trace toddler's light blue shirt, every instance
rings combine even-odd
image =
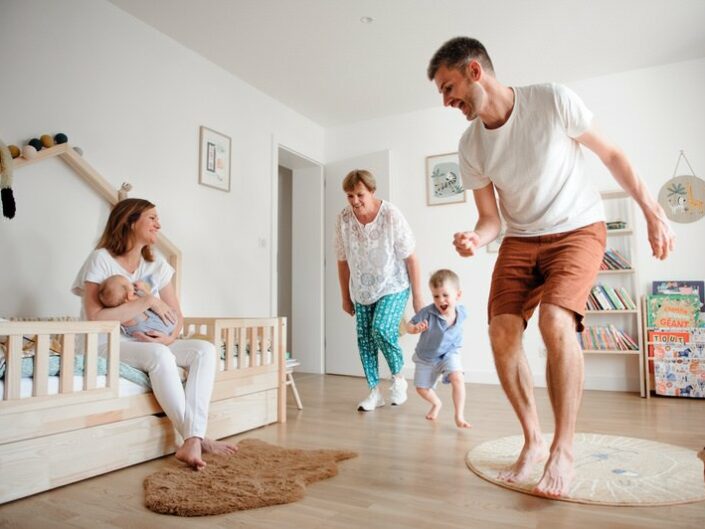
[[[411,319],[411,323],[416,324],[426,320],[429,328],[421,334],[415,350],[418,357],[426,361],[433,361],[447,354],[456,352],[462,345],[462,325],[467,316],[466,308],[462,305],[456,305],[456,321],[452,326],[441,316],[434,303],[423,308]]]

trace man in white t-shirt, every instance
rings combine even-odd
[[[552,498],[567,494],[573,477],[573,441],[583,382],[583,358],[575,332],[581,330],[585,303],[603,257],[606,233],[600,196],[583,173],[582,145],[594,152],[642,209],[647,223],[649,241],[655,257],[663,260],[674,247],[674,238],[663,212],[634,171],[624,153],[598,133],[592,126],[592,115],[581,100],[565,86],[549,84],[507,88],[495,79],[493,65],[483,45],[473,38],[457,37],[445,43],[430,61],[427,73],[442,94],[444,105],[458,108],[471,123],[458,145],[464,187],[473,191],[479,217],[473,230],[454,234],[454,245],[460,256],[471,256],[500,234],[500,210],[508,228],[493,273],[488,310],[491,343],[500,381],[520,421],[524,435],[524,446],[517,460],[500,478],[509,482],[526,481],[534,465],[547,460],[535,492]],[[533,393],[531,374],[521,344],[526,323],[540,303],[539,328],[547,349],[547,382],[555,419],[555,434],[549,451],[543,442]]]

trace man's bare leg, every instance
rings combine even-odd
[[[455,423],[458,428],[472,428],[471,424],[465,420],[464,414],[465,402],[465,384],[462,372],[457,371],[452,373],[448,376],[452,386],[452,395],[455,411]]]
[[[507,470],[499,474],[499,479],[509,482],[523,482],[531,472],[534,465],[544,460],[548,453],[542,437],[533,392],[532,377],[522,347],[522,338],[524,327],[522,317],[512,314],[502,314],[492,318],[490,325],[490,335],[496,368],[502,386],[520,422],[524,437],[524,445],[516,462]]]
[[[417,393],[425,400],[429,402],[432,406],[428,412],[425,417],[428,420],[434,420],[437,418],[442,406],[442,402],[441,401],[433,389],[429,388],[421,388],[417,387]]]
[[[577,417],[581,401],[583,386],[583,356],[576,337],[575,326],[575,317],[573,312],[551,304],[542,304],[539,319],[539,326],[547,351],[547,381],[549,388],[549,394],[555,418],[555,430],[548,461],[545,466],[543,476],[533,491],[539,494],[551,497],[558,497],[564,495],[569,491],[574,475],[573,446]]]

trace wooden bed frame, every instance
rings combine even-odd
[[[6,368],[3,399],[0,406],[0,504],[43,491],[172,453],[176,450],[173,428],[151,393],[119,397],[119,322],[80,321],[0,322],[0,339],[7,341]],[[286,386],[285,382],[286,318],[185,318],[183,334],[188,337],[199,337],[211,341],[225,358],[218,364],[209,413],[207,436],[218,439],[276,422],[286,422]],[[39,152],[34,159],[14,159],[15,169],[57,156],[111,205],[124,197],[131,186],[124,183],[118,191],[66,143]],[[32,396],[20,399],[22,348],[25,336],[36,341]],[[181,252],[160,233],[156,245],[176,271],[173,278],[176,294],[180,294]],[[62,344],[58,394],[48,392],[50,347],[53,336]],[[74,360],[78,350],[76,343],[85,344],[83,390],[74,392]],[[104,387],[98,387],[99,337],[107,336],[107,370]]]
[[[0,322],[0,338],[7,337],[8,347],[4,385],[4,400],[0,401],[0,504],[9,501],[172,453],[176,450],[173,428],[151,393],[119,397],[119,324],[115,322]],[[219,351],[234,351],[237,343],[237,357],[229,353],[219,364],[210,406],[207,436],[221,438],[286,419],[285,351],[286,318],[187,318],[184,329],[209,338]],[[36,340],[32,397],[20,398],[20,385],[23,336]],[[50,335],[57,336],[62,344],[59,394],[47,395]],[[73,364],[78,340],[86,340],[83,391],[73,391]],[[106,387],[97,387],[98,335],[108,336]]]

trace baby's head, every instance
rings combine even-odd
[[[112,275],[101,283],[98,294],[100,302],[106,307],[115,307],[133,299],[135,295],[134,285],[125,277],[121,275]]]
[[[433,273],[429,281],[429,285],[432,293],[434,303],[439,312],[443,315],[454,314],[455,306],[461,295],[460,285],[458,275],[449,269],[440,269]]]

